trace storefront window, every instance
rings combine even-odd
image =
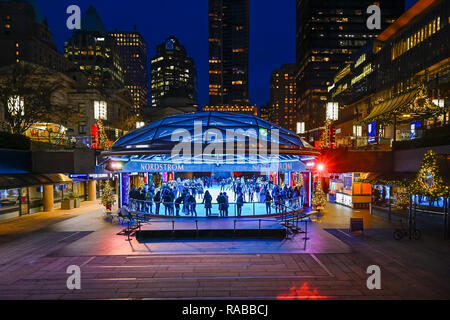
[[[29,213],[29,205],[28,192],[28,188],[23,188],[19,191],[21,192],[20,209],[20,215],[25,215]]]
[[[11,189],[7,190],[0,190],[0,215],[16,213],[19,215],[20,207],[20,190],[18,189]]]
[[[34,213],[38,212],[43,211],[43,186],[33,186],[35,187],[30,187],[29,190],[30,213]]]
[[[74,193],[73,183],[69,183],[71,184],[62,185],[63,193],[63,198],[67,197],[72,194]]]
[[[351,193],[352,193],[353,178],[351,174],[349,175],[345,175],[344,178],[344,192]]]
[[[87,194],[86,190],[87,190],[86,186],[86,182],[83,181],[73,182],[73,193],[78,196],[81,201],[86,201],[87,199]]]
[[[55,185],[54,188],[54,207],[55,209],[59,209],[61,207],[61,203],[63,198],[63,195],[64,185]]]

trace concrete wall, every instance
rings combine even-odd
[[[441,146],[421,148],[415,149],[394,151],[394,171],[402,173],[405,172],[417,172],[420,167],[425,153],[429,150],[433,150],[439,154],[450,154],[450,145]]]
[[[325,163],[328,172],[332,173],[355,172],[391,172],[393,168],[393,161],[392,152],[374,151],[360,151],[340,150],[339,149],[326,152],[321,156],[321,160]]]
[[[70,173],[74,174],[79,173],[95,173],[96,159],[96,155],[95,150],[76,150],[74,151],[42,152],[33,152],[32,157],[33,169],[33,173],[45,174],[48,173]]]

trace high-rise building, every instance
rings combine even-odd
[[[310,134],[310,138],[319,140],[320,134],[318,129],[324,124],[325,118],[328,89],[333,83],[333,78],[339,68],[346,62],[350,62],[353,54],[369,40],[377,37],[382,31],[399,17],[404,11],[404,0],[379,0],[375,2],[371,0],[297,0],[297,66],[298,70],[297,79],[297,106],[300,120],[306,123],[306,129]],[[370,30],[367,26],[367,19],[371,16],[367,12],[367,8],[375,3],[381,10],[381,30]]]
[[[284,64],[281,68],[274,70],[271,76],[271,93],[270,102],[272,111],[269,120],[284,128],[295,132],[297,120],[296,105],[296,64]]]
[[[91,5],[81,20],[81,29],[74,31],[72,36],[65,44],[65,56],[87,74],[89,85],[95,87],[101,87],[120,88],[124,86],[124,82],[123,73],[121,65],[121,59],[115,39],[108,34],[95,8]]]
[[[157,54],[151,61],[151,85],[152,107],[158,107],[175,106],[180,107],[185,106],[187,107],[196,105],[197,94],[196,93],[196,70],[194,60],[188,56],[185,47],[181,45],[176,37],[171,36],[157,47]]]
[[[141,33],[136,31],[131,32],[129,31],[124,32],[117,30],[108,34],[115,39],[119,54],[121,58],[125,87],[128,88],[133,97],[134,107],[137,112],[148,105],[148,82],[147,45]]]
[[[379,150],[390,150],[394,148],[421,146],[432,146],[434,142],[449,141],[440,133],[449,132],[448,128],[450,116],[450,61],[449,57],[450,47],[450,22],[448,18],[450,10],[450,2],[445,0],[419,0],[407,11],[373,41],[356,53],[352,63],[343,65],[337,72],[329,95],[333,102],[339,102],[339,118],[334,124],[337,131],[336,138],[337,147],[368,148]],[[428,139],[431,135],[436,139]],[[419,143],[411,143],[413,139]]]
[[[269,100],[267,103],[261,106],[260,105],[259,117],[264,120],[271,121],[271,112],[272,108],[271,103]]]
[[[249,99],[248,91],[249,86],[249,77],[248,73],[249,69],[249,4],[250,0],[209,0],[209,93],[211,105],[249,105]]]
[[[40,65],[58,71],[67,71],[73,66],[63,55],[57,52],[57,48],[52,39],[52,34],[48,27],[46,20],[42,15],[34,0],[0,0],[0,66],[5,66],[24,61]]]

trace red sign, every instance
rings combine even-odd
[[[91,145],[91,149],[98,149],[99,138],[98,133],[98,128],[97,124],[93,124],[95,125],[91,126],[91,141],[92,141]]]

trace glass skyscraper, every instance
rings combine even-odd
[[[249,105],[249,99],[248,94],[249,84],[248,66],[249,56],[249,0],[209,0],[209,87],[210,105]]]

